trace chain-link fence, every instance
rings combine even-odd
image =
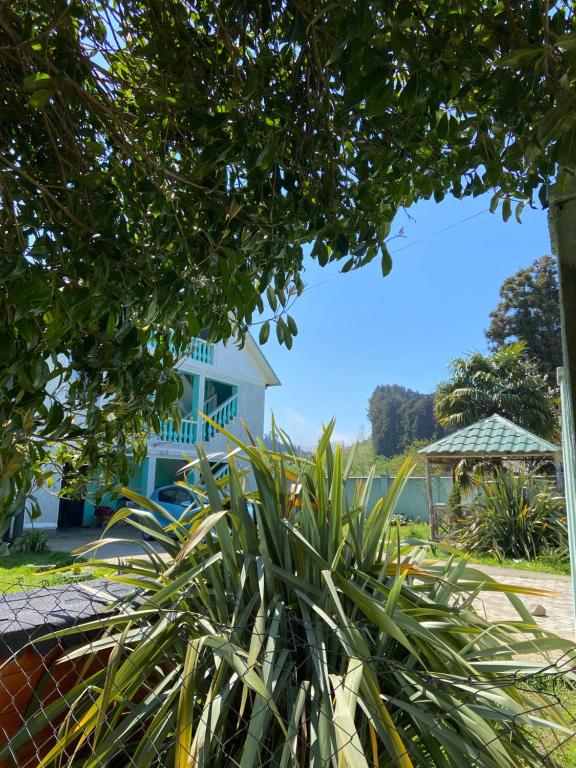
[[[83,768],[159,766],[366,766],[382,767],[539,765],[568,767],[576,764],[572,733],[576,708],[572,653],[545,658],[536,656],[537,647],[546,649],[546,639],[535,636],[521,670],[504,650],[498,658],[475,656],[468,675],[428,672],[418,660],[386,647],[375,653],[367,629],[341,624],[336,616],[322,616],[321,629],[286,606],[276,606],[270,618],[256,614],[248,625],[239,614],[235,623],[218,625],[193,611],[187,614],[185,603],[165,609],[129,586],[94,581],[66,586],[26,590],[22,582],[0,596],[0,766],[79,766]],[[345,646],[352,643],[368,651],[362,655]],[[280,622],[284,642],[278,644]]]

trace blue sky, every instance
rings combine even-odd
[[[421,203],[396,217],[391,235],[404,228],[404,236],[389,243],[394,262],[392,272],[383,279],[378,260],[358,271],[340,274],[338,264],[322,268],[310,259],[303,277],[308,287],[290,312],[300,328],[291,351],[279,346],[272,334],[263,350],[283,385],[267,390],[266,427],[268,431],[272,410],[278,423],[289,432],[294,442],[310,447],[317,438],[322,423],[336,416],[336,437],[346,443],[371,434],[366,412],[370,394],[378,384],[397,384],[430,393],[447,374],[451,358],[487,348],[484,332],[489,322],[489,313],[497,305],[500,286],[505,278],[550,251],[546,212],[524,208],[521,225],[513,218],[504,224],[500,212],[489,214],[490,196],[473,199]]]

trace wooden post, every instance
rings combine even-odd
[[[436,512],[433,499],[432,482],[429,457],[427,455],[426,460],[426,483],[430,525],[432,541],[437,541],[438,529],[436,516]]]

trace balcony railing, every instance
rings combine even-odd
[[[196,420],[182,419],[180,429],[176,431],[171,418],[161,422],[161,427],[158,437],[160,441],[186,445],[193,445],[200,439],[207,442],[218,433],[217,428],[210,423],[204,422],[199,431]],[[222,427],[226,426],[238,415],[238,395],[234,394],[207,414],[215,423]]]
[[[207,415],[218,425],[223,427],[230,423],[237,414],[238,404],[238,395],[234,394]],[[202,427],[203,439],[206,441],[210,440],[217,432],[216,428],[212,424],[205,422]]]
[[[189,357],[200,362],[209,364],[213,364],[214,356],[214,345],[200,338],[194,338],[189,353]]]
[[[200,338],[196,338],[191,339],[189,347],[186,350],[186,355],[191,359],[211,365],[214,361],[214,345]],[[152,350],[156,343],[155,341],[149,341],[149,346]],[[173,352],[174,348],[171,343],[170,348]]]
[[[182,418],[179,431],[175,429],[172,419],[168,419],[161,422],[161,428],[158,436],[159,440],[179,444],[192,445],[197,442],[197,421]]]

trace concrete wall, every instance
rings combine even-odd
[[[428,521],[429,517],[427,500],[426,481],[425,477],[409,477],[399,497],[395,510],[395,514],[403,515],[410,520],[417,520]],[[432,482],[433,498],[435,503],[446,503],[452,486],[452,481],[450,477],[440,476],[432,476]],[[368,507],[371,508],[381,497],[386,495],[394,480],[393,477],[384,476],[374,478],[368,501]],[[346,489],[348,500],[352,501],[356,480],[365,478],[348,478]]]

